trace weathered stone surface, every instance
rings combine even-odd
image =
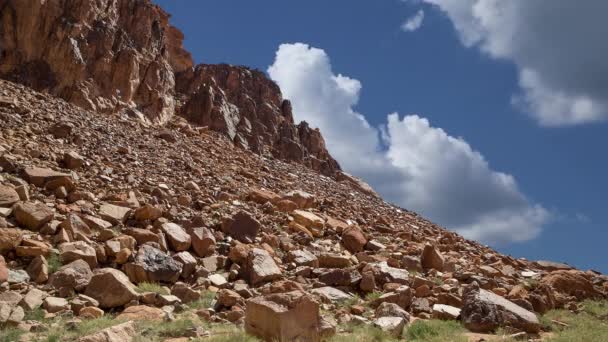
[[[101,218],[110,222],[114,224],[124,223],[128,216],[131,210],[130,208],[124,207],[106,203],[101,205],[99,209],[99,214]]]
[[[308,229],[312,232],[314,236],[323,236],[324,221],[322,218],[311,212],[302,210],[294,210],[291,214],[296,222],[301,225]]]
[[[77,242],[64,243],[59,246],[60,256],[63,263],[69,263],[76,260],[85,260],[93,270],[97,265],[97,254],[94,248],[89,245],[85,242],[81,241],[75,241]]]
[[[405,327],[406,323],[405,319],[401,317],[390,317],[380,317],[374,321],[374,326],[375,326],[395,337],[399,337],[402,333],[404,327]]]
[[[409,273],[407,270],[388,266],[387,262],[382,262],[378,263],[371,263],[365,266],[362,272],[364,273],[369,272],[373,274],[375,279],[376,284],[383,285],[387,283],[396,283],[405,285],[409,285]]]
[[[78,316],[81,318],[86,319],[96,319],[101,317],[104,316],[105,312],[103,310],[96,307],[84,307],[78,312]]]
[[[182,271],[181,275],[183,278],[187,278],[194,273],[197,263],[197,261],[189,252],[185,251],[184,252],[180,252],[173,255],[173,259],[177,261],[178,263],[182,264]]]
[[[161,225],[161,229],[165,234],[167,238],[172,249],[178,252],[181,251],[185,251],[189,249],[191,245],[191,238],[189,234],[180,226],[174,223],[165,223]]]
[[[352,296],[336,288],[328,286],[317,288],[312,290],[311,293],[315,294],[322,298],[324,301],[332,303],[335,302],[340,302],[352,298]]]
[[[429,244],[426,244],[422,253],[421,258],[421,263],[422,267],[426,270],[431,269],[435,269],[442,272],[444,265],[444,259],[440,252],[433,246]]]
[[[247,263],[247,271],[249,275],[249,281],[251,285],[258,285],[264,282],[275,280],[281,277],[281,270],[267,251],[257,248],[251,250],[248,256]]]
[[[0,207],[9,207],[16,203],[20,201],[20,197],[18,193],[15,191],[13,187],[7,186],[0,184]]]
[[[9,251],[13,250],[22,242],[23,236],[25,232],[20,229],[6,228],[0,228],[0,253],[5,253]]]
[[[363,250],[367,242],[367,240],[363,234],[360,229],[352,227],[348,229],[343,232],[342,237],[342,243],[346,249],[352,253],[356,253]]]
[[[47,312],[51,313],[55,313],[69,309],[69,304],[67,300],[63,298],[55,297],[48,297],[44,299],[43,306]]]
[[[122,306],[137,298],[137,293],[134,286],[126,275],[119,270],[108,268],[105,268],[96,270],[89,284],[86,289],[85,294],[97,300],[101,308],[113,308]]]
[[[463,296],[464,301],[461,313],[462,321],[465,327],[474,332],[490,332],[500,327],[508,326],[531,333],[537,333],[540,329],[540,324],[535,314],[491,292],[479,288],[476,282],[464,288],[465,290]]]
[[[149,204],[147,204],[143,206],[136,209],[133,213],[134,218],[139,221],[142,221],[149,220],[153,221],[161,217],[162,217],[162,210]]]
[[[586,275],[583,272],[575,270],[558,270],[552,272],[541,279],[540,284],[549,286],[559,293],[577,297],[575,298],[582,300],[588,298],[600,298],[604,295],[600,290],[596,288]]]
[[[410,314],[400,306],[394,303],[383,302],[376,308],[375,312],[375,316],[379,318],[382,317],[399,317],[403,318],[408,323],[410,319]]]
[[[5,261],[4,257],[1,254],[0,257],[0,285],[8,280],[8,268]]]
[[[302,266],[319,267],[319,263],[318,259],[315,255],[310,252],[306,250],[296,250],[294,251],[290,251],[289,256],[290,261],[295,263],[298,266]]]
[[[44,204],[36,203],[22,203],[15,206],[14,212],[15,218],[18,224],[27,229],[35,231],[39,230],[44,224],[51,221],[54,216],[54,212]]]
[[[187,304],[198,300],[201,296],[200,292],[190,288],[186,283],[178,282],[172,286],[171,290],[171,294],[176,297],[180,299],[182,303]]]
[[[461,309],[449,305],[439,304],[434,304],[432,308],[433,312],[433,318],[437,319],[446,320],[456,320],[460,317]]]
[[[311,208],[315,206],[315,197],[311,194],[301,190],[295,190],[287,193],[281,196],[283,200],[288,200],[292,202],[296,203],[298,208],[303,209]]]
[[[249,213],[244,211],[240,211],[235,215],[231,218],[225,218],[222,224],[222,229],[225,233],[229,234],[236,239],[244,243],[252,243],[254,242],[258,232],[261,228],[261,224]]]
[[[128,322],[112,326],[90,335],[82,337],[76,341],[78,342],[122,342],[131,341],[136,334],[135,325],[135,321],[128,321]]]
[[[25,310],[30,311],[35,309],[39,307],[43,304],[44,300],[48,295],[47,292],[34,288],[27,292],[20,304]]]
[[[301,291],[295,291],[293,292],[274,294],[254,298],[247,301],[247,305],[245,319],[245,329],[248,333],[261,338],[267,341],[278,341],[282,342],[293,341],[306,341],[317,342],[321,340],[320,335],[320,323],[319,306],[317,302]]]
[[[318,258],[319,263],[319,267],[326,268],[342,268],[351,266],[351,262],[350,258],[344,255],[326,253],[322,253]]]
[[[63,173],[48,169],[36,167],[26,168],[24,172],[26,177],[30,183],[38,187],[44,187],[46,183],[53,181],[60,178],[71,178],[70,174]]]
[[[192,242],[192,247],[196,254],[200,257],[206,257],[211,255],[215,252],[216,244],[216,240],[214,236],[210,230],[202,227],[192,229],[190,234]]]
[[[62,293],[68,293],[73,290],[79,292],[84,290],[89,284],[93,274],[89,265],[86,261],[78,259],[61,267],[54,273],[50,277],[48,283],[54,288],[58,290]]]
[[[162,321],[166,315],[164,311],[158,308],[148,306],[144,305],[134,305],[127,308],[120,314],[115,319],[121,320],[132,321],[141,321],[139,320],[148,321]]]
[[[182,264],[173,259],[172,257],[158,249],[148,245],[142,245],[136,254],[134,262],[126,264],[124,267],[126,273],[132,281],[136,283],[145,282],[162,282],[173,283],[177,281],[182,272]]]
[[[41,255],[36,257],[31,261],[26,270],[28,274],[33,281],[37,283],[46,283],[49,277],[48,272],[48,265],[47,261],[45,257]]]

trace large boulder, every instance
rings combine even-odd
[[[137,299],[138,295],[134,286],[125,274],[118,270],[110,268],[105,268],[96,270],[89,284],[86,289],[85,294],[86,295],[93,298],[98,301],[101,308],[108,309],[123,306],[133,300]]]
[[[192,242],[192,247],[195,253],[200,257],[206,257],[214,254],[216,246],[216,240],[212,232],[208,228],[202,227],[198,227],[191,230],[190,234]]]
[[[536,315],[508,300],[493,293],[479,288],[478,284],[475,282],[465,287],[463,295],[463,307],[461,311],[461,318],[463,323],[466,328],[474,332],[486,333],[495,331],[498,327],[510,327],[530,333],[536,333],[540,331],[540,324]]]
[[[8,228],[0,228],[0,254],[2,254],[15,249],[22,241],[25,231],[20,229]]]
[[[169,255],[156,248],[149,245],[142,245],[139,249],[133,262],[129,263],[124,266],[125,271],[131,281],[136,283],[145,282],[160,282],[175,283],[179,278],[182,272],[182,264],[177,261]]]
[[[361,252],[364,248],[367,242],[367,240],[359,228],[353,227],[354,228],[349,228],[344,231],[342,235],[342,243],[347,250],[353,253]]]
[[[440,271],[442,271],[444,266],[444,259],[441,253],[433,246],[429,244],[426,244],[423,251],[421,256],[421,260],[422,268],[426,270],[433,269]]]
[[[191,244],[191,238],[189,234],[180,226],[174,223],[164,223],[161,225],[161,229],[165,234],[172,249],[177,252],[186,251],[190,248]]]
[[[319,304],[313,299],[305,293],[300,291],[294,291],[285,293],[268,295],[251,299],[247,301],[245,320],[245,329],[248,333],[258,337],[266,341],[277,341],[281,342],[294,341],[303,341],[316,342],[321,341],[320,332],[320,327],[321,321],[319,313]]]
[[[13,187],[11,187],[0,184],[0,207],[10,207],[14,204],[20,201],[20,199],[19,195],[15,190]]]
[[[566,295],[573,296],[580,300],[588,298],[600,298],[605,295],[600,290],[596,288],[585,273],[577,270],[558,270],[552,272],[541,279],[540,284],[549,286],[558,292]]]
[[[231,218],[225,218],[222,223],[222,231],[230,235],[234,238],[244,243],[252,243],[254,242],[258,232],[261,228],[261,224],[249,213],[245,211],[240,211]]]
[[[265,250],[257,248],[253,248],[249,253],[247,260],[247,270],[249,277],[250,284],[254,286],[269,281],[275,280],[281,277],[281,271],[270,254]]]
[[[128,322],[116,325],[113,326],[83,337],[77,340],[77,342],[123,342],[132,341],[136,334],[135,323],[134,321],[128,321]]]
[[[76,260],[63,266],[49,277],[49,284],[56,289],[61,293],[68,293],[72,291],[80,292],[84,290],[89,284],[93,274],[88,263],[83,260]]]
[[[76,260],[85,260],[93,270],[97,265],[97,254],[94,248],[89,245],[83,241],[77,241],[73,242],[64,243],[59,246],[60,256],[63,263],[69,263]]]
[[[43,204],[39,203],[22,203],[15,206],[14,213],[15,218],[18,224],[25,228],[35,231],[39,230],[44,224],[51,221],[54,216],[54,212],[50,208]]]

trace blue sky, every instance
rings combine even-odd
[[[155,0],[172,15],[171,22],[185,33],[185,46],[199,63],[225,63],[245,65],[265,71],[274,66],[273,78],[305,114],[295,113],[297,119],[306,119],[327,132],[338,150],[350,137],[332,129],[332,123],[324,121],[336,111],[360,113],[377,132],[388,130],[391,137],[369,147],[369,159],[390,159],[396,173],[405,173],[429,188],[415,189],[436,199],[445,196],[445,204],[434,206],[423,199],[412,201],[412,186],[400,176],[395,176],[408,196],[400,204],[409,209],[415,209],[443,224],[465,226],[471,211],[471,225],[495,225],[502,235],[483,239],[502,252],[519,257],[564,261],[579,267],[608,272],[608,253],[604,247],[608,237],[607,222],[608,161],[604,156],[608,141],[602,95],[591,86],[606,90],[607,70],[591,61],[581,67],[571,62],[598,53],[593,46],[576,45],[586,32],[565,33],[554,38],[556,42],[546,48],[527,37],[540,37],[551,21],[539,26],[538,19],[530,15],[530,22],[517,22],[517,10],[533,14],[535,9],[517,7],[502,9],[513,17],[497,18],[491,10],[477,14],[488,21],[487,27],[473,26],[467,14],[479,0],[453,1],[427,0],[409,1],[387,0],[380,1],[346,0],[291,2],[271,0],[261,2],[241,1],[191,1]],[[433,171],[439,180],[399,166],[416,158],[416,151],[430,151],[441,154],[441,150],[464,160],[458,163],[442,155],[431,157],[443,171]],[[331,82],[339,73],[349,78],[338,84],[338,94],[328,93],[327,102],[336,97],[344,100],[319,108],[310,107],[315,95],[306,90],[322,82]],[[491,214],[482,212],[485,200],[500,205],[510,206],[506,212],[516,215],[530,208],[542,208],[543,217],[501,226],[500,208],[490,208]],[[339,160],[349,171],[364,177],[374,185],[375,177],[394,178],[374,174],[360,164]],[[422,10],[425,16],[417,30],[406,31],[400,26]],[[556,93],[577,95],[593,105],[571,107],[568,96],[554,97]],[[439,147],[425,145],[410,147],[421,137],[436,137]],[[551,9],[560,2],[540,1],[550,8],[540,8],[561,17],[566,8]],[[519,106],[512,100],[518,95],[536,95],[543,94]],[[498,172],[510,175],[517,185],[500,183]],[[538,77],[524,80],[522,70],[533,70]],[[280,56],[276,55],[281,44],[304,43],[308,46],[285,46]],[[451,202],[460,213],[444,214]],[[590,108],[575,116],[570,114],[571,108]],[[455,169],[480,168],[471,174],[466,171],[450,173]],[[298,62],[310,61],[299,69],[288,69]],[[501,32],[509,24],[521,31]],[[397,203],[401,196],[387,193],[387,197]],[[375,155],[374,146],[391,152]],[[554,45],[567,56],[556,57]],[[425,170],[429,163],[418,162],[419,169]],[[598,12],[597,8],[590,1],[589,12]],[[399,112],[392,122],[386,115]],[[439,191],[446,184],[446,193]],[[405,203],[421,208],[410,208]]]

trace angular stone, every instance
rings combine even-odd
[[[322,273],[318,278],[319,282],[329,286],[344,286],[346,287],[355,286],[361,281],[362,277],[360,273],[355,269],[331,269],[326,272]]]
[[[101,308],[113,308],[122,306],[134,300],[138,297],[135,287],[129,280],[129,279],[125,274],[118,270],[109,268],[96,270],[89,284],[86,289],[85,294],[97,300]]]
[[[5,253],[15,249],[18,245],[19,246],[23,238],[25,231],[20,229],[6,228],[0,228],[0,253]]]
[[[104,329],[91,335],[79,338],[76,342],[119,342],[132,341],[134,336],[136,335],[135,325],[135,321],[128,321],[128,322],[116,325],[109,328]]]
[[[79,292],[84,290],[89,284],[93,274],[89,265],[85,260],[76,260],[61,267],[49,277],[49,284],[60,292],[67,293],[74,291]]]
[[[218,288],[221,288],[225,286],[228,282],[226,279],[226,278],[219,274],[213,274],[208,277],[208,278],[212,285]]]
[[[273,203],[277,202],[280,198],[280,196],[275,193],[271,191],[260,189],[253,189],[249,194],[249,200],[250,200],[259,204],[264,204],[268,202]]]
[[[200,292],[192,289],[186,284],[181,282],[177,282],[179,283],[174,284],[171,290],[171,294],[179,298],[181,302],[185,304],[193,302],[198,300],[201,296]]]
[[[21,200],[19,194],[15,191],[13,187],[11,187],[0,184],[0,207],[9,207],[18,202]]]
[[[371,263],[365,266],[362,272],[364,273],[369,272],[373,273],[375,278],[375,282],[381,286],[387,283],[396,283],[400,284],[405,285],[409,284],[409,273],[406,269],[401,269],[388,266],[387,262],[382,262],[378,263]]]
[[[384,331],[395,337],[401,336],[404,326],[405,328],[406,323],[405,319],[401,317],[380,317],[374,321],[374,325],[383,331]]]
[[[49,169],[34,167],[30,168],[26,168],[24,172],[27,179],[30,183],[35,185],[38,187],[43,187],[47,182],[52,181],[56,179],[64,177],[71,178],[71,175],[69,174],[59,172]]]
[[[384,317],[399,317],[404,318],[408,323],[410,319],[410,314],[400,306],[394,303],[384,302],[377,307],[375,311],[375,315],[377,318]]]
[[[248,256],[247,263],[247,271],[249,275],[249,281],[251,285],[255,286],[264,282],[275,280],[281,277],[281,270],[267,251],[259,248],[253,248]]]
[[[303,292],[299,291],[275,294],[254,298],[247,301],[245,320],[245,332],[261,338],[267,341],[277,341],[281,342],[298,341],[321,342],[320,325],[319,304]]]
[[[371,304],[372,307],[376,307],[380,305],[385,302],[389,303],[393,303],[399,305],[402,309],[408,310],[412,302],[413,298],[411,289],[408,286],[402,285],[400,287],[391,292],[384,293],[378,298],[374,300]]]
[[[74,242],[63,243],[59,247],[60,255],[61,259],[64,264],[69,263],[76,260],[82,260],[86,261],[89,265],[91,269],[96,268],[97,264],[97,254],[94,248],[90,246],[84,241],[78,241]]]
[[[162,217],[162,210],[149,204],[147,204],[141,207],[140,207],[134,211],[134,218],[138,221],[144,221],[149,220],[153,221],[161,217]]]
[[[31,261],[26,270],[31,279],[35,282],[40,284],[42,283],[46,283],[49,277],[48,270],[48,265],[47,261],[45,257],[41,255],[36,257]]]
[[[337,302],[341,302],[352,298],[352,296],[340,290],[330,286],[326,286],[324,287],[316,288],[310,291],[315,294],[322,298],[326,302],[332,303]]]
[[[189,252],[185,251],[183,252],[177,253],[173,255],[173,259],[182,264],[182,271],[181,275],[183,278],[187,278],[194,273],[197,263],[197,261]]]
[[[362,251],[367,243],[367,240],[359,228],[353,228],[348,229],[343,232],[342,237],[342,243],[346,249],[352,253],[356,253]]]
[[[315,206],[315,198],[312,194],[299,190],[294,190],[283,195],[282,198],[284,200],[288,200],[293,202],[301,209],[311,208]]]
[[[191,245],[191,238],[189,234],[180,226],[174,223],[164,223],[161,225],[161,229],[165,234],[167,238],[172,249],[178,252],[185,251],[189,249]]]
[[[145,243],[151,242],[155,243],[160,244],[161,240],[159,235],[151,231],[146,229],[136,228],[129,228],[122,231],[126,234],[133,237],[139,245],[147,244]]]
[[[541,327],[538,319],[535,314],[491,292],[479,288],[477,282],[465,287],[463,295],[463,307],[461,313],[461,319],[465,327],[471,331],[480,333],[491,332],[500,327],[504,327],[509,326],[530,333],[537,333]]]
[[[45,292],[35,288],[32,289],[26,294],[20,304],[25,310],[30,311],[42,306],[44,299],[49,295]]]
[[[319,255],[318,259],[319,263],[319,267],[326,268],[342,268],[351,266],[351,261],[349,257],[344,255],[326,253]]]
[[[222,231],[230,235],[241,242],[246,243],[253,243],[262,225],[249,213],[245,211],[240,211],[231,218],[225,218],[222,223]]]
[[[78,312],[78,316],[81,318],[88,319],[96,319],[101,317],[104,316],[105,312],[103,310],[96,307],[84,307]]]
[[[298,266],[302,266],[319,267],[319,263],[318,259],[315,255],[310,252],[306,250],[295,250],[289,252],[289,260],[294,263]]]
[[[172,257],[158,249],[148,245],[142,245],[136,254],[134,262],[125,264],[124,267],[126,273],[132,281],[136,283],[145,282],[158,282],[175,283],[179,278],[182,272],[182,264],[173,259]]]
[[[300,210],[296,210],[291,213],[296,223],[300,224],[308,229],[312,232],[314,236],[323,236],[324,221],[322,218],[308,211]]]
[[[18,224],[27,229],[35,231],[39,230],[44,224],[51,221],[54,216],[54,212],[44,204],[27,203],[23,203],[15,206],[14,212],[15,218]]]
[[[0,257],[0,285],[8,280],[8,266],[7,268],[6,262],[3,256],[1,254]]]
[[[433,246],[429,244],[426,244],[422,253],[421,258],[421,264],[424,270],[435,269],[442,272],[444,265],[444,259],[440,252]]]
[[[71,151],[64,154],[63,159],[64,164],[67,169],[74,170],[78,169],[84,166],[85,161],[83,157],[78,154],[77,152]]]
[[[11,284],[17,284],[26,283],[30,281],[30,278],[28,274],[25,270],[13,270],[9,269],[8,274],[8,283]]]
[[[126,220],[131,210],[130,208],[124,207],[106,203],[101,205],[99,209],[99,214],[101,218],[110,222],[114,224],[124,223]]]
[[[212,232],[208,228],[201,227],[192,229],[190,234],[192,242],[192,247],[196,254],[200,257],[206,257],[214,254],[216,247],[216,240]]]
[[[548,286],[560,293],[571,296],[575,296],[579,300],[583,300],[589,298],[601,298],[602,294],[601,293],[586,276],[585,273],[577,270],[558,270],[552,272],[541,279],[540,284]]]
[[[136,321],[163,321],[166,315],[164,311],[158,308],[148,306],[144,305],[134,305],[127,308],[120,314],[116,318],[117,320]]]
[[[457,320],[461,313],[461,309],[452,306],[441,304],[434,304],[432,308],[433,312],[433,318],[437,319],[446,320]]]
[[[51,313],[55,313],[69,309],[69,304],[67,300],[63,298],[55,297],[48,297],[44,299],[43,306],[47,312]]]

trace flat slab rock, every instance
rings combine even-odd
[[[490,332],[495,330],[499,327],[509,326],[530,333],[536,333],[540,331],[540,324],[536,315],[508,300],[493,293],[479,288],[478,283],[473,283],[465,288],[463,297],[464,301],[461,313],[461,318],[463,323],[466,328],[474,332]]]

